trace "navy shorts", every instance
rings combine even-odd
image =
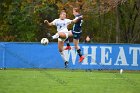
[[[73,38],[76,39],[80,39],[81,36],[81,32],[77,32],[72,30]]]

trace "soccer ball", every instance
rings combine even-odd
[[[41,40],[41,44],[46,45],[50,42],[49,41],[47,38],[42,38]]]

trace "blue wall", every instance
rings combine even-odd
[[[74,48],[74,46],[72,50],[68,51],[64,51],[66,57],[69,61],[69,68],[72,69],[119,69],[136,70],[140,70],[140,44],[80,44],[80,46],[85,57],[85,60],[81,63],[78,62],[79,57],[77,54],[77,53]],[[1,42],[0,45],[0,68],[64,68],[64,63],[58,51],[57,44],[58,43],[49,43],[49,45],[45,46],[44,46],[39,43],[15,43],[17,42],[11,43]]]

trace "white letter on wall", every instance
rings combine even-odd
[[[118,55],[116,63],[113,65],[127,65],[128,66],[130,64],[127,64],[125,53],[123,47],[119,47],[120,50]],[[119,62],[122,62],[122,64],[119,64]]]
[[[112,53],[112,47],[100,47],[101,49],[101,64],[104,65],[111,65],[112,61],[112,58],[109,59],[109,54]],[[106,50],[109,50],[107,53]],[[108,61],[107,62],[107,60],[108,60]]]
[[[83,47],[83,52],[85,56],[85,59],[84,59],[82,64],[84,65],[88,65],[88,63],[90,63],[92,65],[96,65],[98,63],[95,62],[96,58],[96,48],[98,47],[92,46],[91,49],[91,54],[88,53],[89,46],[83,46],[82,49]],[[91,62],[89,62],[88,61],[89,57],[91,57]]]
[[[138,56],[138,50],[140,54],[140,49],[140,48],[136,47],[130,47],[129,50],[129,54],[133,53],[133,62],[132,66],[138,66],[138,57],[139,55],[139,57],[140,59],[140,55],[139,54]]]

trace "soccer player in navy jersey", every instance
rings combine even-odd
[[[82,23],[83,21],[81,17],[79,20],[74,23],[72,31],[73,37],[73,41],[75,48],[76,49],[79,56],[80,57],[79,62],[82,62],[84,60],[84,56],[82,55],[81,50],[79,46],[79,40],[81,36],[82,30]],[[76,18],[77,18],[83,15],[80,14],[80,9],[78,8],[73,8],[73,14],[75,17]],[[70,50],[71,48],[70,44],[68,39],[66,39],[67,47],[66,46],[65,50]]]

